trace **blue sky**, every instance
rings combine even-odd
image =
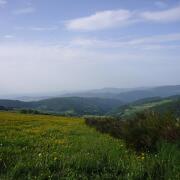
[[[108,87],[127,87],[150,86],[173,84],[180,84],[180,4],[180,0],[140,0],[136,1],[130,0],[75,0],[0,0],[0,94],[13,93],[32,93],[49,92],[67,90],[78,90]]]

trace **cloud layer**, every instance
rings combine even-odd
[[[65,45],[62,43],[54,45],[37,44],[29,43],[0,43],[0,73],[2,77],[7,77],[1,79],[1,87],[6,87],[6,92],[38,92],[59,90],[63,90],[67,89],[72,90],[77,90],[85,88],[90,89],[96,87],[96,88],[118,86],[125,87],[142,86],[167,83],[177,83],[178,79],[177,78],[180,71],[180,65],[179,56],[175,55],[173,51],[166,49],[155,51],[151,49],[148,50],[142,49],[148,45],[153,45],[153,47],[164,41],[172,41],[176,38],[180,39],[180,35],[171,34],[165,37],[161,36],[157,37],[145,37],[141,39],[134,39],[124,42],[113,42],[98,40],[93,40],[93,42],[81,40],[80,47],[78,46],[78,42],[70,42]],[[132,48],[133,44],[135,45],[136,49]],[[111,48],[113,48],[113,51],[107,50]]]
[[[96,38],[76,38],[71,41],[71,46],[77,46],[83,48],[106,48],[110,49],[109,48],[115,49],[113,48],[134,48],[143,50],[144,49],[150,49],[149,47],[153,48],[151,49],[170,48],[175,48],[175,49],[179,46],[180,48],[180,33],[173,33],[169,34],[161,35],[156,35],[148,37],[133,38],[129,39],[121,40],[100,40]]]
[[[173,22],[180,21],[180,7],[175,7],[177,8],[174,8],[166,10],[154,12],[146,12],[142,13],[142,18],[146,19],[144,20],[149,20],[151,21],[165,23],[169,22]]]
[[[70,30],[82,30],[89,31],[98,30],[115,27],[116,26],[122,26],[136,22],[144,22],[148,21],[164,23],[175,22],[180,21],[180,6],[174,8],[158,11],[152,11],[138,12],[122,9],[117,10],[105,11],[98,12],[92,15],[85,17],[74,19],[71,20],[66,23],[66,28]]]

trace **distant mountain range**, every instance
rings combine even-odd
[[[180,84],[175,86],[166,86],[147,88],[124,89],[116,88],[107,88],[82,92],[64,94],[57,97],[50,98],[47,96],[36,97],[35,99],[28,97],[21,97],[25,101],[15,100],[0,100],[0,106],[5,108],[26,109],[34,109],[43,112],[58,114],[69,115],[104,115],[110,112],[116,113],[116,109],[119,107],[125,107],[124,105],[130,104],[136,105],[144,103],[144,98],[146,102],[147,101],[151,101],[155,104],[155,101],[159,101],[163,98],[176,95],[180,95]]]
[[[125,89],[117,88],[106,88],[97,90],[85,91],[86,92],[71,93],[62,95],[62,96],[67,97],[93,97],[106,98],[117,99],[122,101],[125,103],[133,102],[134,101],[145,98],[154,97],[166,97],[176,95],[180,95],[180,85],[177,85],[173,86],[162,86],[158,87],[142,88],[135,88],[131,89],[129,88]]]
[[[56,92],[56,93],[35,94],[27,95],[18,95],[0,96],[0,99],[7,99],[25,101],[36,101],[53,98],[60,97],[88,97],[112,99],[120,100],[126,103],[132,102],[140,99],[159,96],[160,97],[166,97],[180,94],[180,85],[175,85],[173,86],[167,86],[153,87],[149,87],[129,88],[106,88],[91,90],[86,91],[82,91],[67,93],[59,92],[61,93]]]

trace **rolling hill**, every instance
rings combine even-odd
[[[34,109],[42,112],[49,113],[57,114],[70,115],[103,115],[114,108],[115,108],[124,104],[119,100],[112,99],[94,98],[71,97],[63,97],[61,98],[53,98],[39,101],[27,102],[11,100],[0,100],[0,106],[9,107],[7,108],[24,109]]]
[[[171,112],[176,116],[180,117],[180,96],[170,96],[172,97],[164,98],[156,97],[144,99],[142,99],[126,105],[113,109],[108,115],[118,116],[125,117],[131,117],[135,115],[135,113],[144,111],[145,110],[151,110],[156,112],[163,113]]]

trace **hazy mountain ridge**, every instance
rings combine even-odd
[[[38,101],[52,98],[63,97],[81,97],[88,98],[86,97],[97,98],[118,99],[124,102],[131,102],[136,101],[140,99],[155,97],[166,97],[180,94],[180,85],[169,85],[169,86],[149,87],[128,88],[106,88],[90,90],[65,93],[61,92],[50,93],[46,93],[30,95],[25,94],[21,96],[20,95],[16,96],[14,94],[11,98],[11,96],[0,96],[0,99],[7,99],[25,101],[29,101],[27,102],[34,101]]]
[[[128,102],[127,103],[139,100],[140,99],[148,98],[153,97],[166,97],[180,94],[180,85],[176,85],[174,86],[167,86],[153,87],[149,87],[131,88],[106,88],[95,90],[83,92],[71,93],[62,95],[62,96],[67,97],[71,96],[82,97],[94,97],[105,98],[118,99],[124,102]]]
[[[64,95],[60,96],[61,97],[49,98],[47,99],[28,102],[16,100],[0,100],[0,105],[6,108],[25,109],[33,109],[38,110],[44,112],[61,114],[70,115],[104,115],[112,112],[112,114],[117,114],[126,108],[133,107],[137,106],[141,108],[143,104],[151,104],[155,105],[162,101],[170,101],[164,98],[175,95],[180,95],[180,85],[176,86],[166,86],[151,88],[137,88],[133,90],[131,89],[107,88],[96,90],[89,91],[81,93],[77,93],[70,97],[64,97]],[[117,108],[120,107],[120,110]]]

